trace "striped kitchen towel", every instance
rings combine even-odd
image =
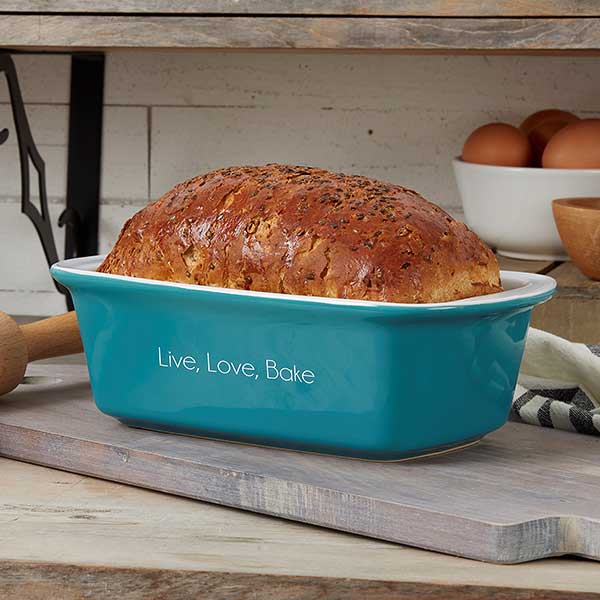
[[[600,436],[600,345],[590,346],[571,342],[543,331],[531,328],[528,334],[525,351],[518,380],[513,399],[512,418],[529,424],[560,429]]]

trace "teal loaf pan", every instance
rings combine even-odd
[[[197,286],[97,273],[102,256],[67,260],[52,266],[52,276],[71,291],[79,322],[95,400],[100,410],[132,426],[268,446],[378,460],[398,460],[461,447],[500,427],[507,420],[533,306],[551,297],[556,283],[549,277],[527,273],[503,272],[504,293],[439,304],[400,304],[298,296]]]

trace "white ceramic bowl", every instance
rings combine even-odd
[[[552,215],[552,200],[558,198],[600,196],[600,170],[552,169],[504,167],[467,163],[456,157],[453,162],[454,171],[463,205],[466,222],[487,244],[496,249],[499,254],[514,258],[548,260],[569,260],[559,236]]]

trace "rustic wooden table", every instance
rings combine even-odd
[[[65,598],[175,599],[186,598],[286,600],[314,598],[356,600],[427,597],[432,600],[509,599],[581,600],[600,597],[600,566],[596,562],[573,558],[551,559],[511,566],[488,564],[420,550],[231,509],[0,458],[0,597],[23,600]]]

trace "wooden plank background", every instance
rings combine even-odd
[[[205,52],[113,52],[107,54],[101,195],[101,252],[109,250],[123,222],[142,206],[161,195],[178,182],[209,170],[234,164],[281,162],[316,165],[335,171],[361,174],[413,188],[461,219],[460,201],[450,165],[469,132],[482,123],[496,120],[517,123],[542,106],[566,107],[582,117],[597,117],[600,88],[600,61],[593,57],[455,56],[405,56],[389,54]],[[0,127],[8,127],[11,134],[0,150],[0,249],[19,248],[18,252],[0,251],[0,309],[15,314],[48,314],[64,310],[64,303],[51,283],[41,248],[31,224],[19,211],[18,153],[5,86],[0,85]],[[34,136],[46,165],[50,209],[55,225],[65,202],[69,83],[69,56],[16,54],[15,59]],[[60,249],[65,228],[54,227]]]

